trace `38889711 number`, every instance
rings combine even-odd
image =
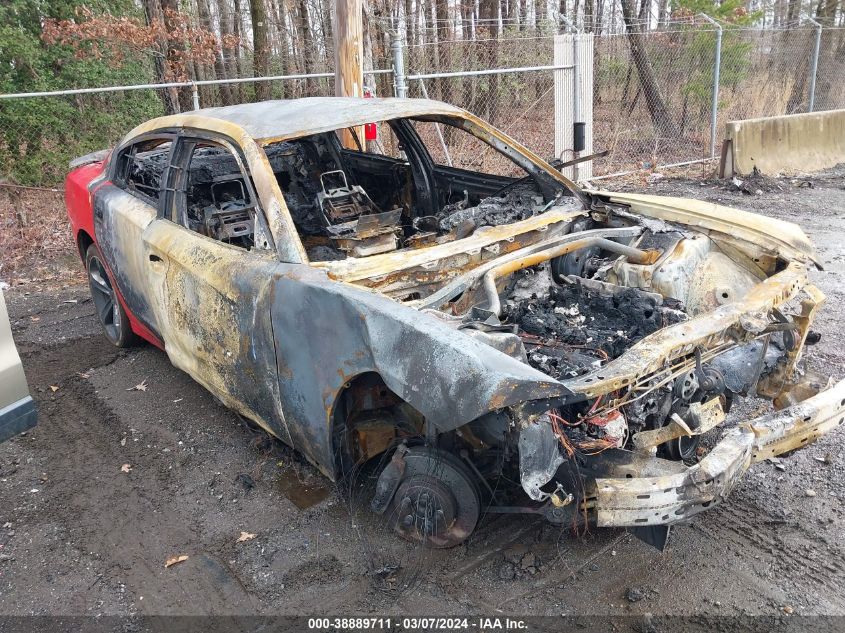
[[[330,618],[309,618],[307,624],[308,630],[324,631],[335,630],[333,631],[350,630],[388,630],[393,628],[397,623],[396,619],[381,617],[332,617]]]
[[[403,630],[423,630],[448,631],[465,630],[470,628],[470,623],[467,618],[429,617],[405,617],[401,618],[379,617],[336,617],[318,618],[309,618],[307,624],[308,630],[321,631],[340,631],[347,630],[351,631],[372,630],[391,630],[395,627],[399,627]]]

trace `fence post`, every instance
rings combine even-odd
[[[717,122],[718,114],[718,103],[720,76],[722,37],[723,31],[722,27],[718,22],[707,15],[702,13],[700,15],[717,29],[713,79],[712,101],[711,106],[711,128],[710,151],[710,158],[716,157]]]
[[[574,22],[561,13],[560,20],[567,28],[572,37],[572,126],[567,125],[568,117],[555,116],[556,127],[561,126],[565,129],[560,130],[560,135],[556,129],[556,136],[565,135],[572,135],[571,143],[572,151],[572,158],[578,158],[578,152],[574,150],[574,132],[575,124],[581,121],[580,75],[579,62],[579,37],[580,31]],[[576,163],[569,171],[569,175],[574,181],[578,181],[579,173],[578,165]],[[560,60],[554,59],[555,65],[561,65]],[[564,141],[563,146],[570,146],[569,142]]]
[[[193,110],[200,110],[200,103],[199,99],[198,88],[196,84],[192,82],[191,85],[192,96]]]
[[[580,79],[580,63],[579,54],[580,44],[578,36],[580,32],[573,22],[565,16],[561,15],[561,19],[566,23],[573,35],[572,53],[573,67],[572,75],[573,79],[573,100],[574,106],[573,110],[574,122],[577,123],[581,121]],[[577,174],[577,163],[575,168]],[[577,151],[574,157],[577,158]]]
[[[391,33],[391,45],[393,56],[393,69],[395,96],[401,98],[407,98],[407,88],[404,62],[404,58],[401,32],[398,29]]]
[[[561,22],[567,26],[567,32],[555,36],[554,57],[555,66],[568,66],[567,70],[554,70],[555,106],[555,156],[562,159],[577,158],[584,152],[588,154],[592,152],[593,96],[593,61],[594,51],[592,35],[583,33],[566,16],[561,16]],[[592,178],[592,163],[587,162],[564,168],[561,173],[577,181]],[[576,129],[583,129],[583,147],[576,142]],[[571,72],[571,83],[569,76],[564,77],[563,72]]]
[[[815,91],[817,74],[821,40],[822,29],[822,25],[814,19],[810,18],[807,20],[816,26],[815,41],[813,56],[811,61],[809,99],[808,106],[808,112],[813,112],[815,103]]]

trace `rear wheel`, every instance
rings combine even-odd
[[[108,274],[97,245],[91,244],[86,251],[86,266],[91,294],[97,316],[109,341],[118,347],[126,347],[135,342],[136,338],[130,327],[126,313],[118,299],[111,279]]]

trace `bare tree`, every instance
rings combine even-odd
[[[404,0],[404,15],[405,41],[409,46],[415,44],[415,26],[413,16],[413,0]]]
[[[831,39],[822,45],[819,61],[819,70],[816,85],[815,103],[817,109],[824,109],[833,105],[830,95],[834,88],[841,83],[842,78],[831,72],[823,72],[823,69],[829,69],[840,67],[845,60],[845,44],[842,40],[841,35],[833,31],[828,31],[827,36]],[[823,25],[830,27],[835,26],[841,0],[819,0],[816,12],[816,20]],[[835,42],[834,38],[840,40]]]
[[[167,47],[166,42],[160,40],[157,45],[162,54],[157,54],[153,56],[156,81],[165,83],[167,75],[164,53]],[[161,7],[158,0],[142,0],[142,2],[146,24],[149,25],[161,19]],[[167,113],[176,113],[180,112],[178,93],[173,87],[162,91],[161,96],[163,104]]]
[[[211,30],[215,28],[213,22],[210,9],[209,0],[197,0],[197,6],[198,16],[203,26]],[[226,79],[227,76],[223,60],[223,47],[215,55],[215,59],[213,69],[215,78],[220,79]],[[232,92],[230,85],[225,83],[219,85],[220,95],[224,105],[229,105],[234,103]],[[210,94],[210,90],[205,93],[204,102],[209,102]]]
[[[498,39],[500,35],[499,23],[500,11],[500,0],[479,0],[479,19],[488,32],[490,38],[488,60],[488,68],[497,68],[499,64],[499,54]],[[489,75],[489,92],[486,101],[487,110],[486,114],[488,119],[495,120],[499,95],[499,74]]]
[[[626,27],[627,38],[643,94],[654,126],[662,134],[669,137],[677,137],[679,133],[678,127],[675,122],[670,116],[656,79],[655,74],[647,53],[645,43],[640,24],[635,17],[635,0],[621,0],[623,17]]]
[[[270,76],[270,48],[265,0],[250,0],[250,14],[252,22],[253,44],[253,68],[254,76]],[[266,81],[253,82],[256,101],[264,101],[272,98],[272,88],[270,82]]]
[[[164,25],[168,33],[178,32],[179,26],[177,19],[179,12],[178,0],[160,0],[160,5],[162,13]],[[172,38],[167,40],[165,56],[166,65],[169,67],[178,67],[184,63],[185,55],[185,48],[184,43],[177,38]],[[180,111],[190,111],[192,108],[192,97],[190,89],[186,88],[178,88],[178,99]]]
[[[448,0],[434,0],[435,29],[432,34],[435,44],[431,47],[434,52],[434,69],[451,69],[452,65],[450,55],[451,45],[442,43],[452,39],[450,26],[448,22]],[[437,79],[434,85],[435,98],[442,100],[448,98],[448,79]]]
[[[376,83],[375,76],[368,72],[374,70],[373,31],[374,31],[373,16],[373,11],[370,0],[363,0],[362,4],[363,34],[363,69],[364,73],[363,77],[365,89],[369,89],[374,94],[376,94]]]
[[[229,5],[227,0],[216,0],[220,26],[221,39],[235,41],[239,38],[235,33],[235,26],[233,13]],[[222,65],[225,70],[224,75],[228,78],[240,77],[237,59],[239,47],[228,47],[224,46],[221,52]],[[242,102],[243,98],[241,84],[235,83],[230,86],[233,102]]]
[[[312,39],[312,33],[307,0],[298,0],[298,11],[299,31],[301,39],[301,53],[304,65],[305,74],[312,74],[314,71],[314,48],[315,44]],[[313,95],[317,89],[317,82],[310,78],[306,83],[308,95]]]
[[[667,24],[669,16],[669,0],[659,0],[658,7],[658,26],[661,28],[665,28]]]

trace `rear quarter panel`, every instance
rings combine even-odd
[[[94,181],[102,176],[105,170],[106,161],[103,161],[82,166],[71,171],[66,178],[65,185],[65,202],[74,238],[78,246],[80,245],[80,232],[84,231],[90,238],[95,240],[95,235],[92,198],[92,193],[89,188]],[[80,256],[84,259],[85,253],[80,250]]]

